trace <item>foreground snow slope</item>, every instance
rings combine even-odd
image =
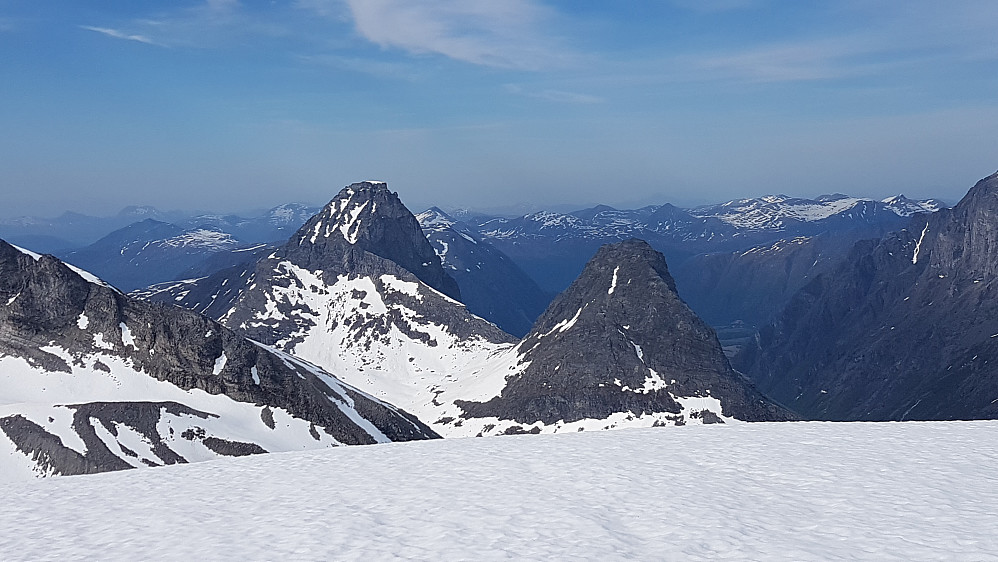
[[[10,484],[0,487],[0,550],[5,558],[198,559],[477,559],[809,560],[835,558],[890,560],[932,559],[995,560],[998,547],[998,422],[903,423],[795,423],[639,429],[604,432],[418,442],[244,457],[153,469]]]

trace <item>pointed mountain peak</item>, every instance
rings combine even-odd
[[[538,337],[564,332],[569,324],[588,321],[633,326],[645,325],[652,331],[660,322],[659,315],[667,313],[695,317],[678,296],[674,279],[669,272],[664,256],[641,239],[630,239],[621,242],[602,246],[588,263],[576,281],[556,299],[536,323],[532,335]],[[646,305],[653,302],[669,303],[667,307]]]
[[[641,240],[633,239],[601,247],[575,282],[552,303],[517,349],[519,370],[509,380],[501,395],[483,403],[459,402],[469,417],[490,417],[546,426],[575,423],[584,420],[604,420],[588,427],[616,427],[618,423],[657,425],[665,423],[717,422],[732,418],[751,421],[787,419],[792,416],[760,395],[730,367],[713,330],[700,319],[680,300],[663,256]]]
[[[453,226],[457,221],[438,207],[434,206],[416,215],[418,221],[423,228],[436,229],[445,228]]]
[[[424,235],[417,219],[385,182],[366,181],[352,184],[342,189],[325,207],[302,226],[285,247],[285,253],[299,264],[312,269],[325,269],[322,263],[328,259],[340,260],[346,254],[362,250],[389,260],[407,270],[429,286],[457,300],[460,295],[456,282],[443,271],[441,261]]]
[[[942,201],[934,199],[918,200],[907,198],[903,193],[898,195],[886,198],[881,201],[887,209],[896,214],[903,217],[907,217],[919,213],[932,213],[947,207]]]

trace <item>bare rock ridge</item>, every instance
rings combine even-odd
[[[11,444],[34,462],[41,473],[71,474],[208,459],[218,455],[430,438],[437,435],[411,415],[342,383],[317,367],[245,339],[212,320],[183,309],[132,299],[81,270],[73,269],[56,258],[29,253],[0,240],[0,433],[0,447]],[[149,451],[135,451],[135,443],[147,443]]]
[[[634,418],[644,417],[657,425],[667,423],[714,422],[729,418],[750,421],[792,420],[793,416],[758,393],[749,382],[730,368],[714,332],[681,301],[663,256],[641,240],[633,239],[601,247],[575,282],[552,303],[518,347],[520,368],[508,380],[500,395],[485,402],[457,401],[468,417],[513,420],[528,425],[538,422],[544,425],[575,422],[582,419],[605,420],[621,414]]]
[[[403,204],[396,193],[391,192],[385,183],[369,181],[348,185],[321,211],[310,219],[293,235],[284,249],[283,256],[302,267],[310,269],[318,269],[328,265],[331,258],[341,258],[344,263],[353,263],[357,253],[367,252],[391,261],[410,272],[427,285],[460,302],[460,292],[456,283],[442,268],[441,261],[424,235],[417,219]]]
[[[798,293],[774,323],[761,330],[758,346],[746,350],[736,361],[764,391],[807,418],[839,420],[998,419],[998,173],[980,180],[955,207],[928,215],[916,215],[906,229],[878,241],[859,242],[841,266],[813,280]]]

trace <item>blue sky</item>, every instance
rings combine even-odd
[[[832,192],[881,197],[896,193],[957,200],[975,180],[998,170],[998,33],[998,3],[992,0],[898,1],[659,0],[655,1],[507,0],[76,1],[6,0],[0,3],[0,179],[6,203],[0,215],[55,214],[66,209],[108,214],[127,204],[238,211],[296,200],[322,203],[348,182],[383,178],[415,209],[429,205],[477,207],[606,203],[624,207],[667,202],[688,205],[770,193],[810,196]]]

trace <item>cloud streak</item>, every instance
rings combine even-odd
[[[573,104],[596,104],[605,102],[603,98],[589,94],[559,90],[551,89],[547,89],[536,91],[529,91],[516,84],[507,84],[503,86],[507,93],[558,103]]]
[[[525,70],[538,70],[562,64],[566,57],[540,29],[552,13],[531,0],[507,0],[500,2],[489,0],[343,0],[357,33],[367,40],[384,48],[398,48],[415,55],[436,54],[467,63],[492,67]],[[304,5],[326,16],[336,12],[329,3],[310,0]]]
[[[876,52],[877,47],[858,37],[806,41],[768,45],[726,53],[677,57],[677,61],[695,75],[700,74],[706,78],[725,78],[755,82],[790,82],[837,79],[872,72],[875,66],[863,59]]]
[[[82,29],[99,33],[113,38],[139,42],[152,45],[158,45],[157,43],[147,36],[138,34],[131,34],[110,28],[91,26],[78,26]]]
[[[117,26],[79,26],[83,29],[100,33],[115,38],[168,47],[182,47],[207,48],[228,45],[246,38],[285,37],[291,34],[284,23],[271,21],[263,15],[247,9],[237,0],[205,0],[198,4],[167,12],[163,12],[139,19],[134,19]]]

